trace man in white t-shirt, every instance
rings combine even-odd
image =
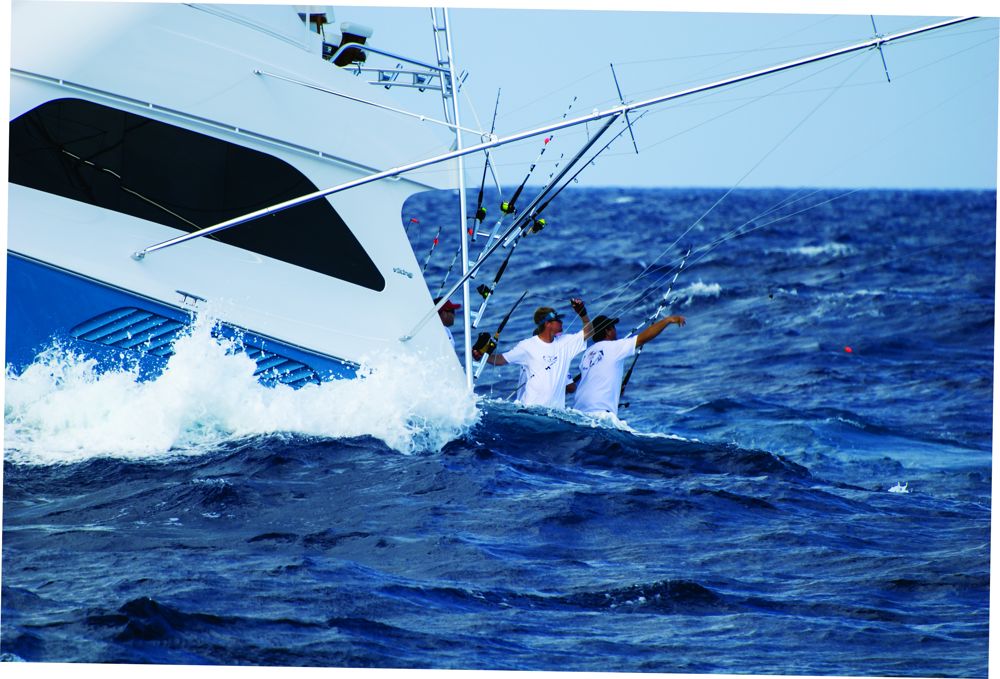
[[[600,315],[593,320],[594,344],[584,352],[580,362],[581,377],[575,393],[574,408],[590,415],[600,415],[609,413],[617,417],[625,361],[635,353],[636,349],[657,336],[670,324],[685,325],[684,316],[670,316],[656,321],[636,336],[618,340],[616,326],[619,319]]]
[[[489,355],[488,362],[498,366],[512,364],[521,366],[521,376],[516,399],[526,405],[537,405],[559,409],[566,408],[565,399],[567,376],[572,359],[586,348],[586,341],[592,333],[592,327],[582,299],[574,298],[569,302],[583,322],[583,330],[570,335],[562,335],[563,325],[562,316],[550,307],[539,307],[534,314],[536,329],[533,336],[520,342],[512,349],[501,354],[495,352]],[[473,356],[477,361],[483,354],[473,350]]]

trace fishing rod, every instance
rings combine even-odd
[[[502,205],[501,215],[495,224],[489,235],[488,245],[496,236],[505,216],[514,212],[514,209],[507,209],[509,204],[505,202]],[[493,285],[489,286],[482,284],[476,289],[485,300],[495,288],[495,284],[500,279],[495,279]],[[566,153],[561,153],[546,181],[546,186],[550,183]],[[536,220],[529,233],[536,233],[542,229],[545,224],[545,220]],[[486,251],[485,245],[483,250],[480,254],[480,258],[484,255]],[[504,245],[506,248],[510,243],[509,238]],[[513,245],[516,246],[519,239],[514,241]],[[481,316],[483,309],[482,307],[478,315]],[[515,198],[521,190],[515,193]],[[509,260],[509,253],[505,261]],[[504,263],[501,268],[506,268]],[[530,176],[530,170],[528,176]]]
[[[443,227],[439,225],[431,246],[425,258],[421,271],[422,274],[425,273],[430,261],[431,257],[437,246],[439,242],[439,238]]]
[[[662,297],[659,305],[654,313],[630,331],[626,337],[630,337],[644,325],[655,322],[659,315],[666,306],[673,287],[685,265],[688,258],[691,253],[691,249],[689,248],[682,259],[677,271],[670,283],[666,292]],[[620,389],[619,398],[623,396],[628,383],[634,370],[637,361],[645,345],[637,346],[631,363],[623,378]]]
[[[485,366],[489,357],[496,348],[499,337],[514,312],[529,292],[527,288],[510,309],[501,321],[497,329],[492,336],[487,332],[481,332],[473,349],[483,354],[476,368],[474,376],[477,380]]]
[[[547,149],[549,144],[555,136],[554,133],[544,138],[542,147],[538,155],[531,164],[525,177],[520,184],[509,201],[506,201],[501,204],[501,211],[505,214],[514,214],[516,211],[516,202],[525,187],[535,168],[541,159]],[[560,120],[565,120],[577,99],[575,95]]]
[[[491,285],[482,284],[476,289],[484,299],[473,321],[472,327],[477,327],[488,303],[490,296],[494,292],[506,269],[516,247],[526,235],[540,232],[546,224],[545,218],[539,218],[539,216],[551,202],[553,198],[561,192],[563,188],[576,179],[583,170],[593,164],[597,157],[606,150],[628,130],[623,129],[604,145],[600,150],[595,153],[587,163],[580,166],[576,173],[567,181],[537,210],[530,214],[531,224],[529,228],[520,232],[516,236],[507,239],[510,244],[510,250],[498,270]],[[550,174],[548,187],[552,185],[554,172]],[[644,112],[635,120],[638,121],[646,113]],[[571,166],[579,159],[577,158],[566,167]]]
[[[575,181],[582,171],[594,163],[597,157],[601,155],[615,141],[623,135],[625,131],[631,132],[631,124],[628,127],[624,128],[605,144],[601,149],[596,152],[586,164],[580,166],[576,172],[557,190],[548,199],[538,210],[539,213],[547,207],[555,197],[570,184]],[[636,123],[649,111],[644,111],[635,120]]]
[[[486,149],[485,156],[484,167],[480,187],[478,192],[477,205],[473,218],[475,222],[482,223],[486,216],[487,212],[484,206],[484,192],[486,177],[491,164],[490,151]],[[501,89],[498,90],[492,121],[489,136],[490,139],[494,138],[495,127],[497,116]],[[478,229],[474,224],[471,232],[472,242],[475,242],[478,234]]]
[[[440,296],[449,277],[453,270],[458,258],[461,254],[462,250],[461,244],[460,244],[444,276],[436,294],[435,297]]]
[[[529,221],[537,204],[543,200],[554,185],[561,181],[569,171],[586,153],[614,123],[618,119],[617,115],[607,119],[596,135],[589,139],[568,164],[559,172],[558,176],[533,199],[524,213],[511,224],[500,238],[490,244],[478,260],[470,266],[458,282],[454,284],[438,303],[419,320],[410,332],[400,338],[401,342],[409,341],[417,331],[423,327],[444,303],[444,299],[449,297],[470,278],[475,274],[486,260],[501,247],[506,246],[505,241],[513,234],[518,231],[525,231],[533,225]]]

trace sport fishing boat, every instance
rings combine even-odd
[[[441,324],[427,324],[414,333],[414,311],[433,307],[400,219],[402,204],[412,193],[447,185],[435,175],[398,177],[274,212],[243,225],[152,251],[145,248],[234,218],[448,148],[454,137],[447,127],[394,112],[393,93],[349,74],[346,68],[364,61],[366,54],[348,46],[363,44],[371,30],[344,22],[342,32],[332,30],[332,13],[299,11],[292,6],[259,6],[53,2],[15,2],[13,6],[6,360],[17,371],[54,343],[110,366],[138,364],[145,377],[161,371],[174,341],[198,312],[218,320],[215,333],[235,340],[256,361],[261,380],[295,386],[354,374],[366,353],[388,347],[399,351],[399,337],[409,333],[407,348],[459,367]],[[409,68],[410,76],[450,97],[446,62]]]
[[[543,209],[614,140],[631,130],[638,110],[895,41],[973,19],[956,18],[713,82],[621,105],[501,137],[461,126],[457,97],[462,81],[453,64],[447,11],[431,10],[436,61],[414,60],[374,46],[371,28],[345,22],[334,28],[333,11],[317,7],[15,1],[13,6],[6,358],[9,370],[21,371],[52,345],[96,359],[100,367],[137,366],[145,378],[161,372],[176,340],[202,313],[216,322],[214,332],[254,359],[261,382],[296,386],[354,376],[369,353],[410,351],[459,371],[462,366],[435,312],[457,291],[463,291],[465,379],[472,386],[471,334],[520,237],[543,228]],[[502,219],[485,231],[482,252],[470,258],[466,233],[482,209],[466,210],[463,158],[512,143],[591,123],[587,140],[531,200],[513,209],[528,176],[504,207]],[[402,203],[415,192],[444,187],[458,188],[457,221],[462,240],[461,275],[435,305],[401,221]],[[441,93],[442,119],[400,108],[398,88]],[[470,311],[470,277],[502,250],[508,253],[492,283],[479,286],[483,300],[475,314]],[[463,130],[480,141],[463,146]]]

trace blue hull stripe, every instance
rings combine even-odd
[[[33,362],[39,353],[55,343],[96,360],[102,371],[138,365],[142,379],[155,378],[165,367],[167,358],[173,354],[173,343],[189,326],[193,316],[188,312],[115,287],[8,252],[6,355],[8,367],[19,373]],[[331,379],[356,377],[357,365],[337,358],[317,354],[227,324],[219,324],[213,331],[213,335],[235,341],[257,364],[256,376],[266,386],[281,383],[296,387]]]

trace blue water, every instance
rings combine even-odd
[[[532,309],[582,295],[591,312],[618,315],[626,331],[654,309],[688,246],[694,249],[672,291],[669,310],[688,319],[647,346],[625,395],[627,430],[521,407],[506,400],[517,384],[517,368],[488,368],[479,384],[478,419],[456,435],[440,437],[432,415],[410,418],[408,447],[376,425],[342,437],[290,425],[247,435],[206,403],[186,403],[182,440],[159,451],[63,446],[75,428],[96,425],[71,419],[29,425],[30,401],[52,405],[70,370],[48,387],[6,379],[1,653],[6,661],[176,663],[976,677],[987,675],[996,195],[982,192],[840,192],[740,191],[726,197],[718,190],[569,189],[551,205],[546,229],[521,243],[482,323],[491,332],[521,291],[531,291],[500,339],[501,350],[530,333]],[[438,225],[454,213],[446,192],[409,200],[403,216],[421,263]],[[432,294],[452,259],[457,240],[444,232],[427,268]],[[125,379],[86,398],[122,408],[132,393]],[[367,407],[376,421],[391,418],[392,403]],[[705,253],[704,247],[737,232],[744,233]],[[490,264],[474,284],[491,280],[497,263]]]

